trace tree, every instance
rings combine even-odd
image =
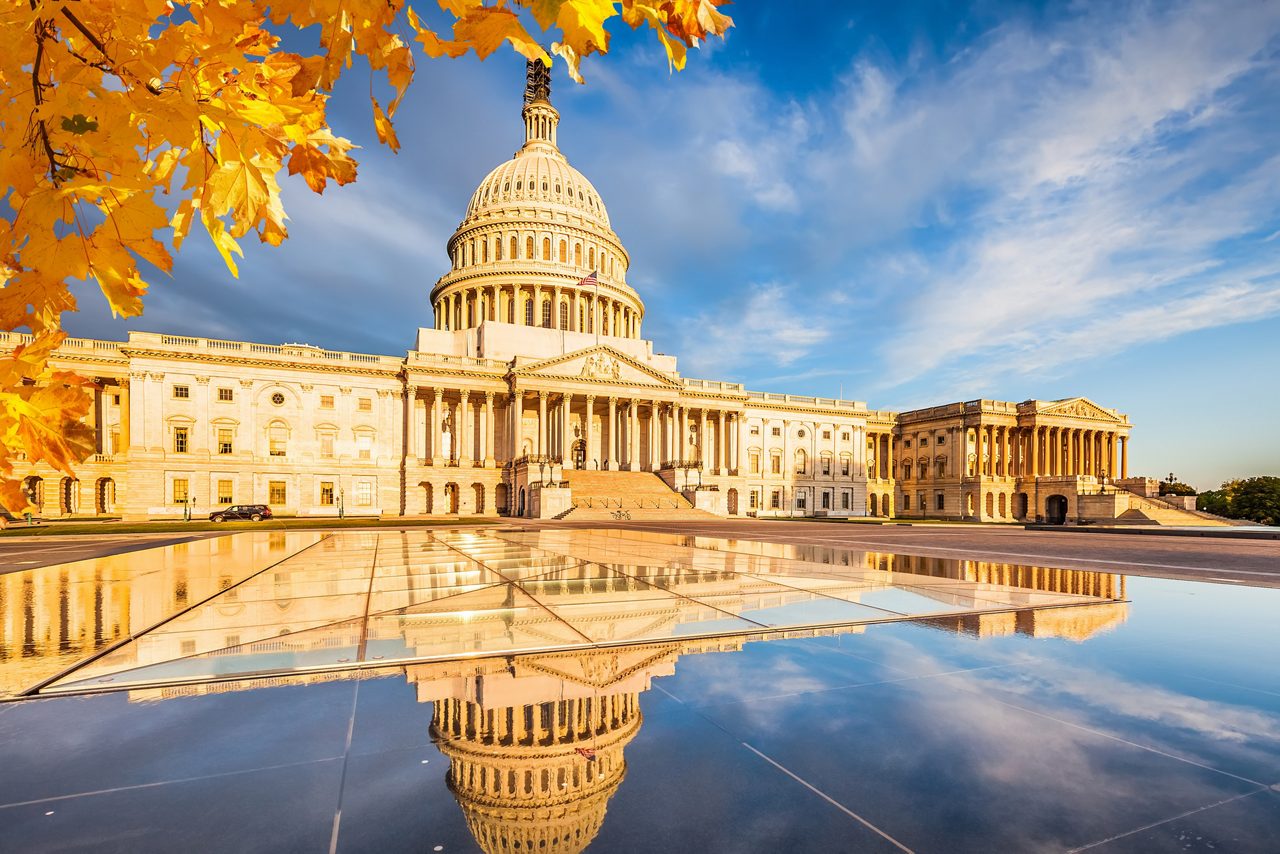
[[[1202,493],[1197,500],[1197,509],[1229,518],[1243,519],[1266,525],[1280,525],[1280,476],[1259,476],[1251,478],[1226,482],[1221,489]]]
[[[1185,483],[1176,481],[1164,481],[1159,484],[1159,495],[1170,495],[1185,496],[1196,495],[1195,488]]]
[[[718,9],[725,0],[437,0],[455,20],[446,36],[433,31],[401,0],[188,0],[111,0],[89,3],[0,0],[0,196],[13,212],[0,220],[0,332],[28,331],[32,337],[0,360],[0,506],[19,511],[28,504],[14,475],[15,461],[45,462],[68,473],[91,451],[91,432],[80,423],[90,408],[89,379],[50,369],[49,357],[63,340],[62,315],[77,308],[68,284],[93,281],[118,317],[139,315],[149,286],[143,262],[164,272],[194,227],[206,231],[234,276],[240,240],[251,234],[274,246],[287,238],[279,173],[301,177],[314,192],[357,179],[350,141],[333,135],[326,118],[327,95],[354,58],[361,57],[388,85],[389,97],[380,102],[370,85],[371,116],[380,141],[399,150],[392,119],[415,73],[413,51],[399,33],[411,33],[428,57],[458,57],[472,49],[482,60],[505,44],[529,59],[551,64],[556,55],[579,83],[581,59],[609,49],[611,20],[654,29],[673,69],[683,68],[687,49],[733,25]],[[281,34],[292,29],[316,32],[319,52],[308,56],[281,50]],[[559,35],[546,51],[525,24]]]

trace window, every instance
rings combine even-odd
[[[781,505],[781,494],[779,490],[773,490],[771,493],[770,505],[772,509],[779,509]]]
[[[175,478],[172,483],[173,504],[184,504],[188,502],[189,498],[189,481],[185,478]]]
[[[595,265],[595,248],[589,248],[588,253],[588,266],[594,269]]]
[[[532,298],[525,301],[525,325],[530,326],[534,325],[534,304]]]
[[[773,427],[771,430],[771,435],[775,437],[781,436],[781,428],[777,427]]]
[[[802,510],[807,509],[807,494],[803,492],[797,492],[795,498],[797,509]]]
[[[175,385],[172,389],[172,397],[176,399],[190,399],[189,386],[185,385]]]
[[[218,454],[233,454],[233,430],[230,428],[217,428]]]
[[[229,505],[233,503],[233,481],[229,479],[221,479],[217,481],[217,503],[221,505]]]
[[[828,455],[821,458],[822,472],[823,475],[831,475],[831,459]]]
[[[334,503],[334,484],[330,481],[321,481],[320,486],[319,504],[323,506],[332,506]]]
[[[117,406],[121,405],[121,394],[113,394],[112,399],[113,405]]]
[[[286,503],[287,494],[286,481],[269,481],[269,503],[273,504],[282,505]]]
[[[760,499],[759,491],[755,490],[751,490],[749,494],[749,510],[758,510]]]
[[[334,395],[320,395],[320,409],[334,409]]]
[[[909,494],[904,493],[902,500],[902,506],[903,510],[909,510],[911,506],[911,498]]]
[[[550,300],[543,300],[541,308],[541,326],[544,328],[551,328],[552,324],[552,308]]]
[[[754,425],[750,427],[750,435],[757,436],[760,434],[760,430],[759,426]]]
[[[355,502],[357,506],[372,506],[372,483],[369,481],[357,481],[355,485]]]
[[[283,393],[279,392],[274,392],[271,396],[270,400],[274,405],[279,406],[283,405],[285,401],[285,397]]]
[[[173,451],[176,453],[184,453],[188,452],[189,442],[189,428],[185,427],[175,427],[173,437]]]
[[[334,454],[334,435],[326,433],[320,436],[320,456],[323,458],[333,458]]]
[[[937,510],[945,510],[945,496],[943,492],[937,492],[935,495],[935,506]]]
[[[559,308],[559,328],[566,331],[569,327],[569,307],[567,302],[561,302]]]
[[[494,242],[494,257],[495,261],[499,261],[503,259],[503,246],[501,237],[499,235]]]
[[[509,254],[511,259],[516,259],[518,255],[518,242],[516,236],[511,236],[509,244],[510,252]]]
[[[908,460],[902,463],[902,480],[911,480],[912,465]]]
[[[759,473],[760,469],[760,453],[753,451],[749,453],[749,471],[752,473]]]
[[[802,439],[806,437],[807,433],[804,429],[797,430],[797,437]]]
[[[822,434],[823,439],[827,440],[831,439],[832,434],[830,430],[825,430]]]
[[[851,459],[846,456],[841,458],[841,474],[844,476],[849,476],[851,469]]]
[[[777,475],[781,474],[781,452],[775,452],[771,454],[771,473]]]
[[[921,437],[919,441],[920,447],[925,447],[928,445],[929,441],[928,437]]]
[[[912,440],[906,438],[903,442],[903,447],[908,448],[912,447]]]
[[[822,494],[822,509],[827,510],[831,509],[830,504],[830,493],[824,491]]]
[[[847,432],[841,432],[841,441],[849,441],[851,435]]]
[[[231,402],[234,398],[234,393],[232,388],[228,387],[219,387],[217,390],[217,400],[221,402]]]
[[[287,456],[288,428],[283,425],[276,424],[271,426],[268,431],[269,437],[269,456]]]
[[[804,474],[807,469],[807,456],[804,450],[802,449],[796,451],[795,458],[795,473],[800,474]]]
[[[940,445],[945,444],[945,440],[946,438],[944,434],[940,434],[936,437],[935,444]]]
[[[558,252],[558,259],[560,263],[567,263],[567,250],[565,241],[561,240],[559,243]]]
[[[848,491],[842,493],[841,502],[841,510],[850,510],[851,506],[851,497]]]
[[[358,399],[358,404],[357,409],[361,412],[372,412],[372,398],[362,397]]]
[[[543,241],[542,260],[551,261],[551,239],[544,237]]]
[[[363,460],[367,460],[371,459],[372,437],[368,434],[361,434],[356,437],[356,446],[358,459]]]
[[[180,654],[184,656],[194,655],[196,652],[196,640],[182,640],[180,646]]]

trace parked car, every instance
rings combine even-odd
[[[220,523],[231,520],[248,520],[256,522],[272,518],[272,513],[268,505],[234,505],[209,514],[209,520]]]

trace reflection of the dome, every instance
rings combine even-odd
[[[620,531],[418,531],[244,534],[0,576],[0,691],[13,695],[81,661],[57,686],[108,688],[221,680],[415,661],[771,633],[910,618],[949,622],[959,630],[980,635],[1020,633],[1081,639],[1124,620],[1124,578],[1114,574],[831,548]]]

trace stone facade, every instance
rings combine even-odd
[[[902,413],[870,411],[863,402],[748,391],[740,384],[683,377],[674,356],[657,353],[641,333],[645,305],[625,280],[630,262],[595,188],[567,162],[556,145],[558,115],[542,88],[530,86],[524,107],[525,145],[481,182],[447,248],[452,265],[431,291],[434,323],[420,330],[404,357],[341,352],[300,344],[268,344],[132,332],[126,342],[68,339],[54,363],[96,379],[92,420],[99,446],[74,479],[37,465],[26,473],[29,496],[44,517],[117,514],[134,519],[211,513],[230,504],[263,503],[282,515],[559,515],[577,509],[568,475],[575,469],[646,472],[686,499],[682,506],[729,516],[802,516],[923,515],[1000,521],[1053,516],[1061,509],[1055,496],[1096,489],[1103,478],[1122,472],[1129,425],[1124,416],[1083,399],[1019,404],[982,400]],[[0,336],[0,348],[17,346],[24,336]]]

